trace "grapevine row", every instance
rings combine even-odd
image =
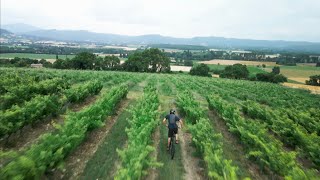
[[[40,179],[41,175],[48,169],[56,166],[85,139],[86,134],[90,130],[101,126],[106,116],[111,115],[116,106],[127,94],[127,86],[123,85],[111,89],[107,94],[103,95],[99,101],[93,105],[79,112],[69,114],[66,119],[64,125],[57,127],[57,131],[53,133],[48,133],[42,136],[39,143],[35,144],[25,151],[23,152],[11,152],[1,153],[0,156],[3,160],[1,161],[2,165],[0,172],[0,176],[4,179]]]
[[[144,90],[144,94],[142,98],[138,101],[137,105],[132,109],[132,118],[129,120],[130,128],[126,130],[128,137],[128,146],[122,150],[117,150],[121,160],[121,166],[118,170],[116,174],[115,179],[140,179],[146,172],[145,170],[149,167],[157,167],[161,165],[155,159],[150,157],[150,153],[155,150],[154,147],[150,146],[151,135],[155,128],[158,124],[157,118],[158,114],[157,110],[159,105],[159,99],[157,91],[154,85],[149,84]]]
[[[3,136],[12,134],[26,125],[33,124],[38,121],[51,114],[56,114],[59,110],[60,109],[62,104],[59,100],[58,96],[54,95],[48,96],[41,96],[39,95],[35,97],[30,101],[27,101],[24,105],[20,107],[18,106],[14,106],[11,108],[5,111],[0,111],[0,137],[4,137]]]
[[[320,163],[319,158],[320,160],[320,139],[316,132],[317,132],[320,124],[309,116],[308,112],[302,113],[301,112],[290,111],[283,108],[278,108],[278,110],[274,110],[268,106],[263,106],[251,100],[243,101],[236,99],[237,95],[231,94],[229,89],[223,89],[208,87],[204,88],[203,85],[198,83],[199,89],[205,94],[209,93],[202,91],[205,89],[219,94],[219,96],[228,101],[234,103],[239,104],[242,108],[241,107],[242,112],[252,118],[260,119],[268,123],[268,128],[274,132],[278,137],[282,141],[287,144],[292,146],[296,146],[300,147],[318,167]],[[310,111],[314,117],[319,116],[317,111],[310,109]],[[302,114],[299,116],[295,116],[295,118],[289,117],[289,113],[292,116],[299,114]],[[300,123],[294,121],[291,119],[297,119]],[[309,127],[308,129],[312,131],[307,131],[305,127]],[[303,123],[300,121],[304,121]]]
[[[231,132],[239,136],[241,141],[248,148],[247,156],[251,159],[258,162],[261,167],[267,167],[280,175],[288,178],[299,179],[308,179],[308,173],[305,173],[301,168],[295,161],[296,156],[296,152],[285,152],[282,148],[282,144],[274,138],[268,134],[265,125],[256,122],[252,120],[247,120],[242,117],[240,112],[238,108],[234,105],[230,104],[217,95],[212,95],[207,98],[209,104],[209,108],[217,111],[225,121]]]
[[[49,115],[55,115],[59,114],[60,110],[65,103],[66,99],[62,98],[59,99],[58,95],[54,95],[42,96],[39,95],[19,106],[15,106],[5,111],[0,111],[0,137],[11,134],[19,130],[25,126],[30,124],[32,125],[37,122],[41,120],[45,117]],[[67,96],[67,100],[74,102],[73,100],[76,99],[76,102],[82,101],[90,95],[99,93],[102,87],[101,83],[97,81],[93,81],[88,83],[80,88],[72,88],[64,91],[65,95]]]
[[[211,124],[209,119],[204,116],[204,111],[200,108],[200,104],[195,101],[191,94],[191,93],[185,91],[179,93],[178,97],[177,104],[182,113],[186,115],[186,118],[194,125],[189,125],[189,129],[192,135],[192,139],[195,144],[197,148],[202,154],[206,163],[208,170],[208,176],[213,179],[237,179],[237,167],[232,165],[232,161],[224,158],[222,147],[223,146],[222,139],[222,135],[215,132],[214,131]]]
[[[256,119],[260,119],[267,123],[272,131],[281,138],[281,140],[287,144],[294,146],[299,146],[303,150],[310,156],[312,161],[318,166],[320,166],[320,137],[316,133],[308,134],[304,127],[298,124],[293,123],[289,118],[287,114],[280,111],[273,110],[268,107],[262,107],[259,104],[252,101],[245,101],[242,106],[242,110],[245,114],[251,118]]]
[[[76,102],[80,102],[85,100],[85,98],[91,95],[95,95],[98,94],[101,90],[103,86],[100,81],[91,81],[85,84],[82,84],[74,88],[65,90],[64,93],[67,98],[71,103]]]
[[[49,79],[42,81],[38,82],[32,82],[32,84],[25,84],[16,86],[12,86],[8,88],[8,92],[0,96],[0,109],[3,110],[8,109],[14,105],[20,104],[24,102],[29,100],[38,94],[40,95],[44,95],[55,94],[64,89],[68,88],[69,84],[64,81],[63,79],[59,78],[55,78],[53,79]]]

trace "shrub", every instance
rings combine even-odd
[[[210,76],[209,72],[210,68],[209,69],[208,65],[204,64],[200,64],[200,65],[193,67],[192,68],[190,71],[190,74],[193,75],[201,76],[205,76],[209,77]]]

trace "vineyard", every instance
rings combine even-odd
[[[33,69],[20,69],[0,68],[0,179],[176,179],[223,179],[227,180],[246,179],[320,179],[320,96],[301,89],[293,89],[276,84],[204,77],[196,77],[184,74],[157,74],[102,71],[92,71]],[[185,123],[179,131],[180,142],[177,146],[175,158],[171,160],[166,148],[168,130],[161,122],[172,107]]]

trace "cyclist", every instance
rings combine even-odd
[[[181,119],[176,115],[175,114],[175,110],[173,109],[171,109],[169,114],[165,116],[165,117],[163,120],[164,125],[165,123],[167,126],[168,128],[168,143],[167,150],[169,150],[170,140],[171,142],[171,137],[173,137],[174,133],[176,136],[176,142],[174,143],[178,144],[179,143],[178,136],[178,128],[177,121],[181,122],[180,123],[180,126],[182,126],[182,119]],[[168,123],[167,124],[166,123],[166,122],[168,119]]]

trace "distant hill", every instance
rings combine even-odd
[[[3,25],[2,28],[17,34],[22,35],[31,39],[56,40],[78,42],[91,42],[111,44],[129,44],[163,46],[164,43],[166,46],[175,45],[181,45],[204,46],[208,48],[238,49],[254,50],[283,51],[292,51],[314,53],[320,53],[320,42],[314,43],[310,42],[296,41],[268,40],[236,39],[238,38],[210,37],[178,38],[153,34],[137,36],[120,35],[116,34],[98,33],[82,30],[54,30],[56,29],[46,30],[25,24],[12,24],[10,25]]]
[[[23,33],[33,31],[41,30],[42,29],[31,25],[30,25],[22,23],[18,23],[14,24],[0,25],[2,26],[0,27],[14,33]]]
[[[13,34],[13,33],[5,29],[0,28],[0,35],[6,35]]]
[[[210,47],[215,48],[228,48],[255,49],[278,50],[298,51],[313,52],[320,52],[320,43],[316,43],[299,41],[263,40],[239,39],[234,38],[214,37],[205,37],[183,38],[178,38],[158,35],[156,34],[137,36],[132,36],[112,34],[98,33],[88,31],[78,30],[77,31],[71,30],[39,30],[25,33],[26,35],[57,40],[70,41],[79,41],[96,42],[114,44],[169,44],[192,45],[197,45]]]

